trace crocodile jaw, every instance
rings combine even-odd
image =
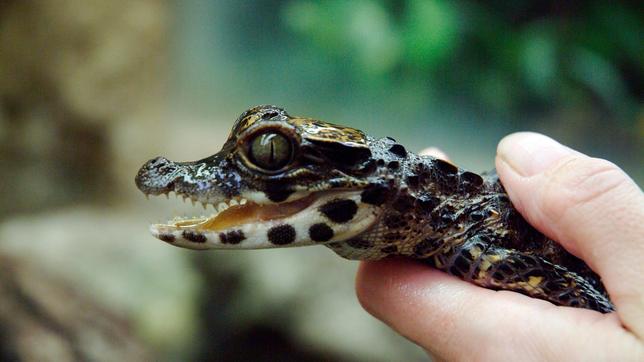
[[[175,218],[166,223],[150,225],[150,230],[154,237],[176,246],[193,249],[254,249],[321,244],[349,239],[363,232],[374,224],[377,218],[379,208],[360,202],[360,192],[352,191],[328,191],[308,194],[295,200],[281,203],[261,204],[242,198],[219,203],[216,214],[191,218]],[[353,201],[356,207],[352,223],[337,223],[330,221],[319,209],[333,200]]]

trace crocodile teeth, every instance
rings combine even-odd
[[[243,198],[242,198],[239,203],[241,205],[245,205],[248,201],[247,199]]]
[[[239,205],[239,202],[235,199],[233,199],[229,201],[229,206],[234,206]]]
[[[218,204],[217,208],[219,212],[221,212],[225,210],[230,206],[224,202],[222,202]]]

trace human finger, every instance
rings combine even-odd
[[[444,160],[449,161],[449,158],[446,153],[445,153],[440,149],[436,147],[430,147],[424,149],[419,152],[419,155],[430,156]]]
[[[644,195],[639,187],[617,166],[607,161],[589,157],[562,145],[546,136],[533,133],[518,133],[504,138],[498,146],[496,164],[498,174],[512,201],[524,217],[535,227],[563,245],[568,250],[581,258],[601,276],[625,326],[644,340],[644,253]]]
[[[365,309],[407,338],[418,344],[439,360],[540,360],[623,360],[637,356],[644,357],[644,348],[636,338],[621,327],[618,318],[612,314],[600,314],[589,310],[560,307],[513,292],[484,289],[413,261],[398,259],[388,259],[375,262],[362,262],[356,281],[358,298]]]

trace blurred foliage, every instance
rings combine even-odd
[[[494,1],[483,4],[473,1],[412,0],[392,1],[351,1],[335,0],[326,2],[292,1],[282,8],[283,20],[290,30],[300,35],[308,45],[326,57],[332,57],[340,72],[345,59],[355,62],[347,76],[358,80],[388,78],[396,80],[413,79],[430,87],[437,87],[453,96],[462,96],[500,111],[519,112],[528,107],[546,109],[553,105],[575,102],[599,104],[608,110],[616,112],[617,120],[630,127],[635,126],[637,106],[642,99],[644,76],[644,51],[642,13],[637,11],[641,7],[612,2]]]
[[[131,180],[143,160],[161,154],[177,160],[192,160],[214,153],[224,141],[234,117],[250,105],[272,103],[286,107],[290,112],[357,127],[374,136],[394,135],[411,150],[436,144],[461,166],[477,170],[491,169],[495,145],[504,134],[519,130],[538,130],[592,155],[614,160],[639,182],[644,181],[644,6],[637,2],[568,1],[380,0],[264,0],[260,1],[80,0],[36,1],[0,0],[0,164],[6,171],[0,181],[0,254],[6,254],[3,265],[31,261],[127,320],[123,334],[135,334],[164,360],[274,360],[424,360],[424,354],[361,312],[352,291],[355,264],[338,260],[330,251],[306,249],[199,254],[167,248],[146,233],[150,213],[164,219],[168,206],[144,201]],[[74,311],[76,300],[55,292],[32,300]],[[0,359],[7,354],[6,331],[16,332],[0,325]],[[26,305],[18,303],[4,314],[9,320]],[[95,346],[127,347],[113,338]],[[23,334],[32,344],[51,349],[28,333]],[[38,285],[57,287],[33,272]],[[66,317],[64,325],[84,321]],[[81,333],[82,337],[99,338],[101,334]]]
[[[445,149],[462,166],[477,170],[490,169],[495,146],[502,135],[524,129],[542,132],[584,152],[617,162],[638,180],[644,179],[644,167],[630,156],[644,152],[644,43],[640,40],[644,31],[643,6],[636,3],[589,1],[567,2],[552,1],[392,0],[265,1],[247,2],[220,0],[216,2],[182,2],[178,4],[178,40],[174,47],[177,66],[175,102],[193,112],[200,109],[211,119],[213,114],[221,115],[222,126],[230,124],[232,116],[251,105],[270,103],[284,106],[293,113],[321,118],[358,127],[377,136],[392,135],[402,139],[413,150],[433,144]]]

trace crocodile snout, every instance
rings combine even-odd
[[[174,190],[174,183],[177,177],[183,173],[183,166],[173,162],[163,157],[157,157],[150,160],[141,167],[135,178],[135,182],[138,188],[144,193],[150,195],[156,195],[165,194]]]

